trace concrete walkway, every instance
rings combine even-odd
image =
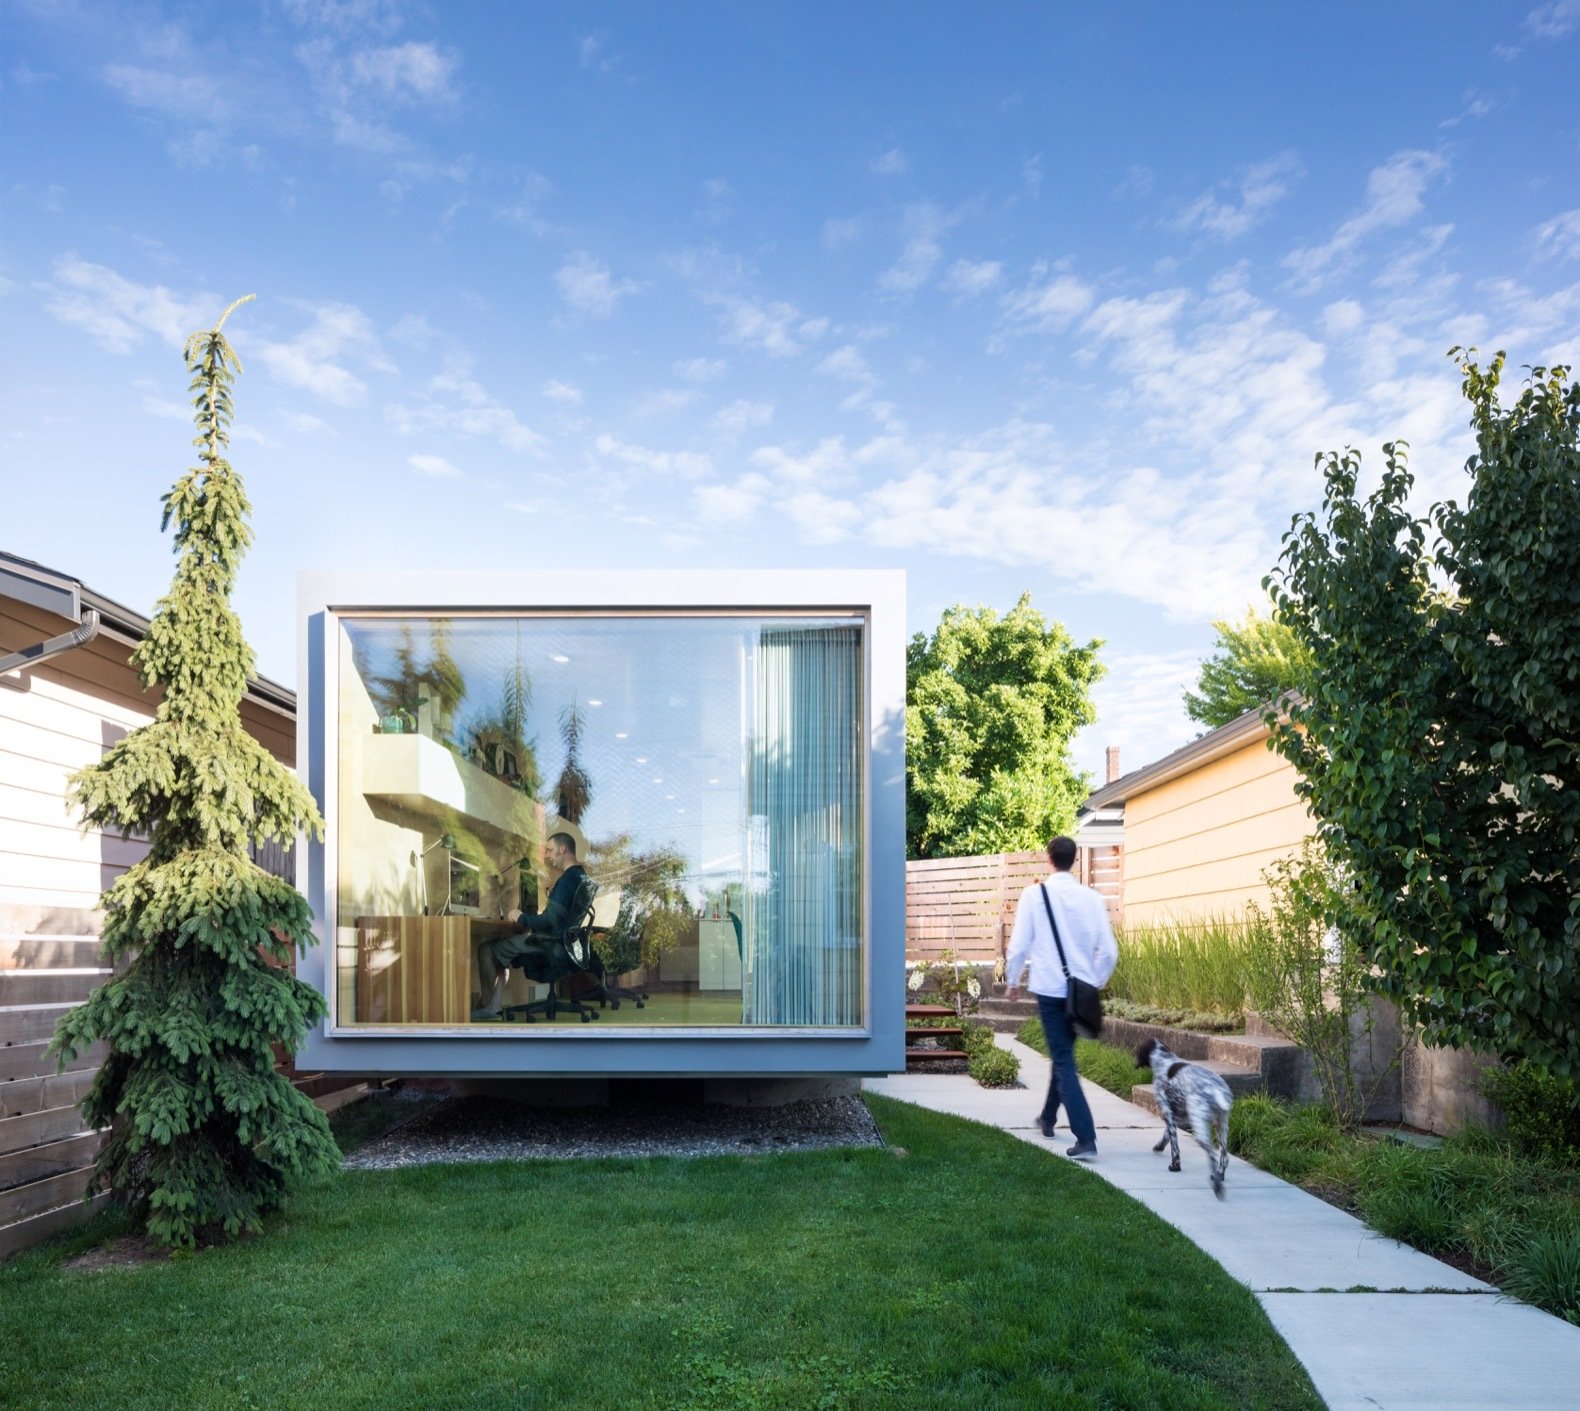
[[[1223,1202],[1210,1193],[1205,1155],[1191,1138],[1181,1136],[1182,1173],[1169,1174],[1167,1156],[1150,1150],[1162,1132],[1161,1122],[1139,1108],[1089,1083],[1083,1085],[1097,1125],[1098,1159],[1077,1164],[1132,1196],[1181,1232],[1252,1290],[1333,1411],[1493,1411],[1567,1411],[1580,1405],[1580,1328],[1499,1294],[1493,1287],[1368,1229],[1362,1222],[1283,1181],[1231,1157]],[[1048,1061],[1002,1034],[997,1041],[1020,1057],[1023,1089],[987,1090],[966,1076],[907,1074],[864,1081],[865,1090],[999,1128],[1063,1159],[1073,1140],[1062,1120],[1052,1142],[1042,1138],[1035,1121],[1048,1080]]]

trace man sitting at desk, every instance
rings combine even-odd
[[[482,1006],[471,1013],[474,1021],[497,1018],[502,1004],[502,981],[504,970],[521,967],[542,972],[547,966],[525,964],[533,958],[543,958],[546,948],[557,943],[566,930],[580,919],[572,914],[586,872],[577,860],[575,838],[563,832],[550,836],[545,847],[545,859],[550,869],[559,874],[552,886],[546,906],[541,913],[526,914],[517,909],[510,912],[507,919],[523,928],[519,933],[484,943],[478,951]]]

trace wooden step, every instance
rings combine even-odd
[[[956,1011],[952,1006],[932,1004],[906,1004],[905,1013],[907,1019],[919,1018],[956,1017]]]
[[[907,1042],[920,1038],[960,1037],[964,1031],[959,1027],[941,1027],[918,1026],[907,1028],[906,1033]]]
[[[953,1060],[967,1060],[970,1056],[963,1050],[908,1048],[906,1052],[907,1067],[913,1063]]]

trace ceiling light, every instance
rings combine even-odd
[[[648,757],[637,757],[635,761],[638,765],[645,765],[648,761]]]
[[[551,660],[559,664],[567,664],[571,659],[566,655],[556,653],[551,656]]]
[[[618,740],[624,740],[628,738],[628,732],[622,731],[620,732],[616,732],[615,737]]]
[[[601,699],[593,698],[589,698],[587,702],[589,707],[601,707],[603,703]]]

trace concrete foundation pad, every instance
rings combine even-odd
[[[1331,1411],[1488,1411],[1492,1408],[1551,1411],[1574,1407],[1580,1398],[1580,1329],[1531,1307],[1488,1294],[1269,1294],[1260,1300],[1276,1328],[1311,1375]]]

